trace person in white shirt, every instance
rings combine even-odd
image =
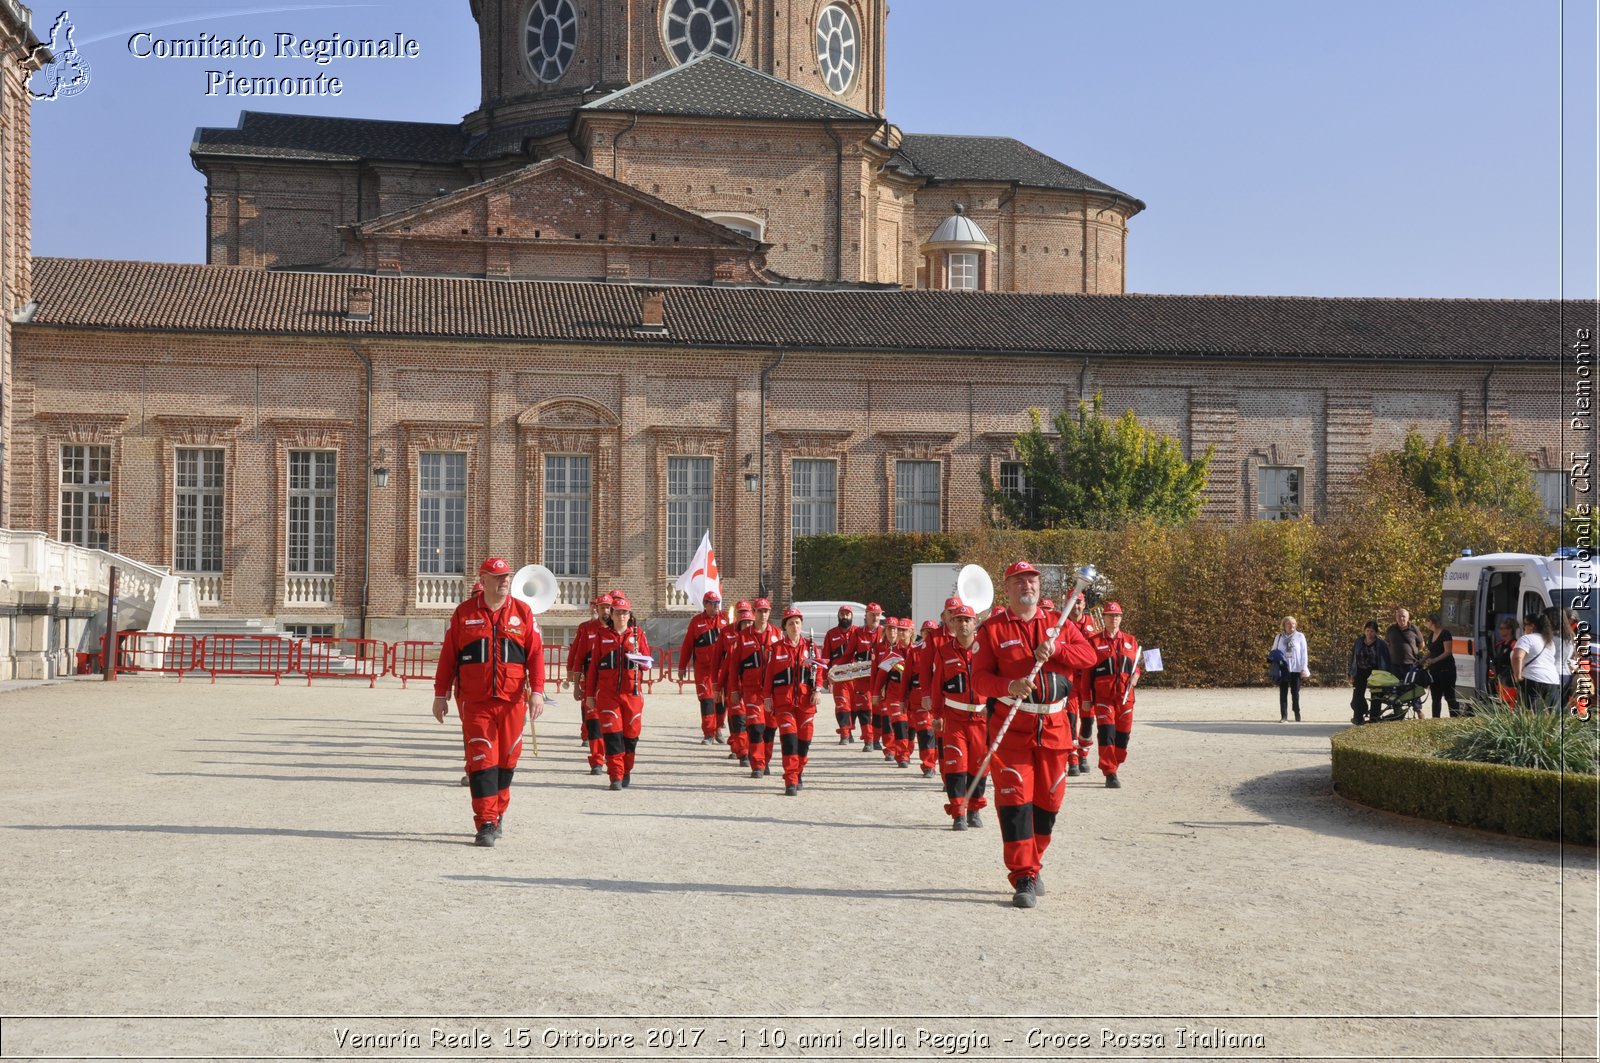
[[[1517,681],[1521,705],[1534,711],[1553,711],[1560,706],[1560,676],[1556,650],[1556,640],[1547,620],[1543,615],[1530,615],[1524,618],[1522,635],[1517,641],[1512,653],[1513,673]]]
[[[1297,630],[1297,622],[1294,616],[1285,616],[1280,633],[1276,636],[1272,648],[1282,654],[1285,664],[1278,685],[1281,722],[1287,722],[1291,697],[1294,717],[1297,722],[1301,719],[1299,695],[1302,678],[1309,678],[1308,651],[1305,636]]]

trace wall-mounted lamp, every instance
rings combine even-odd
[[[760,474],[753,472],[744,474],[744,483],[747,491],[754,494],[760,490]]]
[[[387,466],[386,449],[380,447],[377,454],[372,472],[374,482],[377,488],[384,489],[388,487],[390,478],[390,471]]]

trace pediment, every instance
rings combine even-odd
[[[552,159],[354,227],[353,232],[361,241],[389,241],[415,239],[481,242],[572,243],[653,246],[662,250],[709,248],[756,252],[762,243],[569,160]]]

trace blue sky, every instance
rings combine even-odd
[[[1128,289],[1143,292],[1324,295],[1592,298],[1596,293],[1596,26],[1593,0],[1357,0],[1316,4],[1278,0],[1122,0],[1116,5],[1067,0],[894,0],[889,39],[888,117],[907,131],[1013,136],[1144,200],[1150,208],[1131,222]],[[40,255],[203,261],[204,183],[186,154],[196,126],[235,124],[243,108],[453,123],[477,105],[477,40],[468,0],[414,0],[361,4],[84,0],[69,6],[93,80],[81,96],[35,104],[33,115],[34,251]],[[420,41],[421,58],[404,62],[344,61],[320,68],[303,61],[141,60],[130,55],[128,37],[167,24],[158,35],[377,36],[402,32]],[[246,74],[331,73],[345,80],[343,96],[297,100],[206,97],[206,69],[230,67]],[[35,8],[36,28],[46,34],[60,7]]]

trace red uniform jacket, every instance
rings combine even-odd
[[[765,633],[753,629],[735,630],[730,638],[724,644],[722,671],[722,686],[746,698],[761,697],[762,671],[765,661],[767,646]]]
[[[976,642],[970,650],[965,648],[952,636],[943,640],[930,656],[932,668],[932,680],[929,687],[934,711],[942,710],[948,702],[964,705],[981,704],[983,700],[976,695],[971,686],[971,671]]]
[[[580,683],[586,674],[588,661],[587,656],[588,648],[596,631],[604,624],[598,617],[584,621],[576,629],[568,652],[567,665],[568,674]]]
[[[974,691],[985,699],[1001,699],[1009,696],[1010,681],[1026,678],[1034,667],[1034,648],[1045,639],[1047,630],[1058,614],[1038,610],[1032,620],[1024,622],[1009,612],[992,616],[979,627],[971,675]],[[1029,701],[1049,703],[1065,699],[1070,688],[1075,670],[1094,667],[1097,659],[1093,648],[1074,624],[1068,623],[1061,629],[1053,654],[1049,657],[1035,682]]]
[[[1108,631],[1096,634],[1091,641],[1098,659],[1093,671],[1095,702],[1117,705],[1123,702],[1137,662],[1138,641],[1124,629],[1114,636]]]
[[[725,679],[727,657],[733,644],[738,636],[739,630],[736,623],[726,623],[721,629],[714,650],[712,661],[713,674],[718,687],[725,690],[729,687]]]
[[[544,668],[542,639],[533,613],[526,603],[509,596],[498,611],[490,612],[481,593],[460,604],[454,611],[439,659],[435,679],[435,697],[448,697],[459,682],[460,699],[464,704],[492,700],[511,701],[520,697],[525,686],[530,686],[536,695],[544,692]]]
[[[900,678],[900,696],[903,703],[909,711],[918,712],[922,710],[921,702],[924,691],[922,680],[929,648],[921,640],[902,651],[905,656],[905,665]]]
[[[869,632],[865,627],[851,629],[852,641],[849,649],[850,659],[858,662],[872,660],[875,649],[885,641],[887,629],[880,624],[875,630]]]
[[[1080,670],[1075,674],[1073,696],[1080,708],[1093,705],[1093,667]],[[1075,622],[1082,633],[1092,646],[1094,637],[1099,632],[1099,628],[1092,615],[1086,613]]]
[[[891,702],[903,706],[903,680],[906,669],[905,650],[897,646],[892,646],[885,638],[873,648],[871,658],[873,665],[869,688],[874,698],[884,698],[886,704]],[[883,667],[887,662],[890,667]]]
[[[679,673],[685,672],[692,655],[695,676],[708,676],[714,674],[717,643],[726,624],[724,616],[720,611],[709,617],[702,612],[691,620],[680,650],[678,668]]]
[[[638,696],[641,692],[641,680],[649,666],[628,659],[628,653],[652,655],[644,630],[637,626],[631,626],[618,633],[608,624],[597,630],[591,639],[585,686],[585,696],[609,701],[621,696]]]
[[[822,656],[826,663],[827,668],[850,661],[853,656],[853,643],[856,629],[853,625],[849,627],[834,627],[829,629],[825,637],[822,648]],[[822,677],[825,681],[826,673]]]
[[[768,649],[761,675],[763,697],[770,700],[774,711],[812,706],[816,689],[815,649],[810,640],[803,637],[797,645],[782,639]]]
[[[947,642],[953,641],[953,635],[942,627],[927,634],[924,638],[924,649],[918,658],[918,682],[917,703],[911,706],[915,709],[921,709],[921,698],[927,697],[931,699],[934,686],[934,669],[939,654]]]

